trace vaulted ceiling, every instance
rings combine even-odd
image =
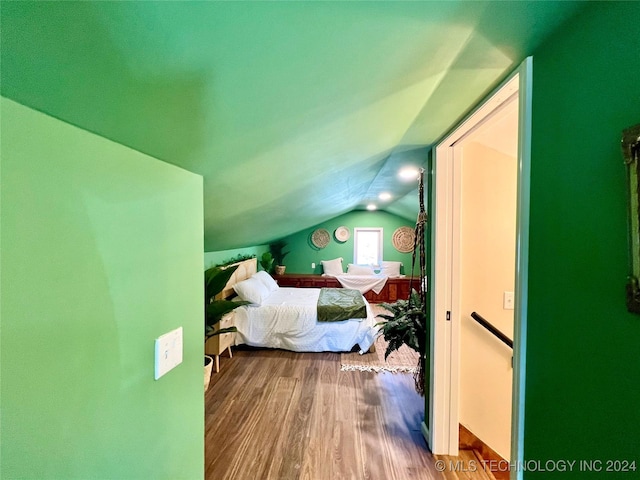
[[[403,183],[397,177],[398,168],[406,164],[423,165],[432,145],[562,23],[576,13],[581,4],[572,2],[190,2],[32,2],[1,2],[2,95],[80,127],[204,176],[205,250],[220,250],[265,243],[376,201],[381,208],[413,220],[417,212],[415,182]],[[384,203],[376,198],[381,191],[391,192],[394,198]]]

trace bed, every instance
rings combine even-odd
[[[335,292],[321,292],[321,288],[303,288],[281,287],[265,272],[256,272],[254,267],[243,265],[237,269],[245,273],[233,277],[230,286],[240,299],[250,301],[251,305],[241,306],[234,310],[234,323],[238,331],[235,336],[235,345],[243,344],[255,347],[277,348],[300,352],[321,352],[325,351],[338,352],[351,351],[357,344],[361,353],[368,351],[373,346],[377,334],[376,319],[369,304],[359,291],[351,291],[364,305],[358,316],[364,317],[332,321],[318,321],[318,298],[327,294],[341,294],[337,288]],[[253,259],[246,262],[257,261]]]

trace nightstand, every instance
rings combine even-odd
[[[214,336],[208,339],[205,344],[205,354],[215,356],[215,371],[219,372],[220,368],[219,363],[219,358],[222,352],[228,349],[230,358],[232,358],[231,346],[233,345],[235,337],[235,333],[227,333]],[[215,331],[234,326],[234,313],[233,311],[226,314],[214,328]]]

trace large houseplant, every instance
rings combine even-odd
[[[215,327],[222,320],[223,316],[239,306],[248,304],[250,302],[242,301],[230,301],[222,298],[218,298],[233,274],[239,265],[232,265],[225,268],[216,266],[208,269],[204,272],[204,289],[205,295],[204,299],[205,315],[205,341],[213,336],[237,331],[236,327],[223,328],[219,329]],[[212,367],[213,359],[205,355],[204,363],[205,369],[205,391],[208,386]]]
[[[269,245],[269,250],[274,260],[275,268],[275,273],[279,275],[284,274],[285,268],[284,263],[284,259],[286,255],[291,252],[284,250],[287,244],[287,242],[283,240],[279,240],[274,242]]]
[[[401,299],[393,303],[384,303],[380,304],[391,314],[381,314],[377,316],[385,320],[378,323],[381,332],[388,344],[385,354],[385,360],[393,352],[405,344],[419,353],[419,360],[414,378],[416,391],[424,397],[424,377],[426,365],[427,333],[426,316],[420,295],[413,288],[408,300]]]

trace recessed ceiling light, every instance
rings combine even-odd
[[[392,198],[391,194],[387,192],[383,192],[379,194],[379,199],[384,201],[389,200]]]
[[[399,175],[402,179],[407,180],[415,180],[418,178],[419,172],[417,168],[412,166],[407,166],[409,167],[404,167],[399,171]]]
[[[366,210],[373,211],[377,209],[377,206],[374,204],[368,204],[366,208],[368,209]]]

